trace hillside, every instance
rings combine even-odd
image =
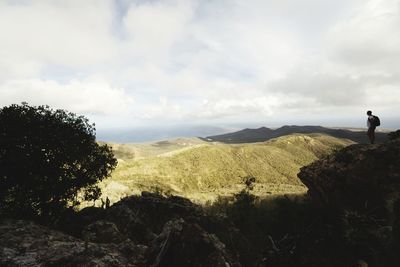
[[[400,175],[400,138],[399,131],[390,135],[391,140],[382,144],[370,145],[354,144],[330,154],[301,169],[299,177],[307,186],[309,194],[296,197],[277,196],[270,198],[256,198],[249,192],[237,195],[231,202],[219,201],[208,207],[197,205],[186,199],[174,196],[167,197],[145,191],[139,196],[129,196],[105,208],[88,207],[77,211],[66,209],[58,219],[32,221],[28,218],[17,219],[0,217],[0,266],[236,266],[303,267],[317,266],[330,267],[355,266],[400,266],[399,250],[400,240]],[[327,150],[319,145],[319,141],[332,148],[342,140],[320,135],[292,135],[256,145],[276,147],[296,154],[299,150],[310,150],[316,155],[324,154]]]
[[[115,155],[120,161],[123,160],[144,159],[142,158],[154,157],[162,154],[179,151],[185,149],[196,147],[207,143],[198,138],[177,138],[177,139],[157,141],[156,142],[134,143],[128,143],[124,144],[116,143],[106,143],[111,146]]]
[[[198,202],[214,201],[218,196],[228,196],[243,190],[245,177],[251,176],[256,178],[254,194],[261,195],[305,192],[305,187],[297,177],[299,169],[326,154],[352,143],[351,141],[320,134],[313,134],[305,135],[295,134],[260,143],[238,144],[209,143],[194,139],[190,139],[192,143],[187,142],[167,141],[144,145],[139,147],[132,145],[112,145],[115,153],[119,159],[119,163],[111,178],[107,179],[102,185],[103,189],[103,197],[108,196],[113,202],[126,195],[137,194],[143,191],[158,191],[163,193],[183,196]]]
[[[256,129],[245,129],[235,132],[221,135],[209,136],[203,139],[205,141],[215,141],[234,144],[236,143],[240,143],[263,142],[278,137],[296,133],[304,134],[317,133],[326,134],[338,138],[342,138],[349,139],[355,142],[360,143],[364,143],[368,142],[368,138],[366,136],[366,132],[362,130],[357,131],[355,130],[351,130],[328,128],[320,126],[298,126],[292,125],[290,126],[284,126],[274,130],[269,128],[263,127]],[[387,140],[387,133],[383,132],[379,132],[379,128],[376,133],[376,141],[379,143]]]

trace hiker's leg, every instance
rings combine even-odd
[[[370,126],[370,128],[368,128],[367,135],[371,144],[373,144],[373,140],[374,142],[373,137],[373,130]]]
[[[371,143],[374,144],[375,142],[375,129],[373,128],[371,132]]]

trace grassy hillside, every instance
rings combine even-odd
[[[144,159],[145,158],[154,157],[163,154],[172,152],[173,153],[186,149],[196,147],[203,144],[207,143],[197,138],[177,138],[177,139],[162,141],[142,143],[123,144],[115,143],[108,143],[113,149],[114,154],[120,161]]]
[[[112,144],[114,150],[119,162],[117,167],[112,176],[101,184],[103,191],[103,199],[107,196],[114,202],[127,195],[136,194],[142,191],[157,191],[163,193],[184,196],[198,202],[212,201],[221,196],[229,196],[243,189],[245,177],[251,176],[256,178],[254,193],[260,195],[305,192],[305,187],[297,177],[299,169],[315,160],[319,157],[351,143],[351,141],[320,134],[294,134],[259,143],[238,144],[208,143],[195,138],[174,140],[143,144]]]

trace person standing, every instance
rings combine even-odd
[[[368,129],[367,134],[371,144],[374,144],[375,142],[375,131],[376,127],[380,125],[380,121],[378,117],[373,115],[372,116],[372,111],[368,110],[367,113],[368,118],[367,121],[367,125]]]

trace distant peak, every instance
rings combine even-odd
[[[315,126],[309,125],[305,125],[301,126],[297,125],[285,125],[281,127],[276,129],[271,129],[263,126],[263,127],[253,129],[247,128],[236,132],[228,133],[220,135],[212,136],[207,137],[217,141],[231,143],[263,142],[280,136],[289,135],[295,133],[307,134],[316,133],[320,133],[330,135],[335,137],[349,139],[353,141],[361,143],[366,142],[365,134],[362,132],[356,132],[348,130],[342,130],[331,128],[324,127],[319,125]],[[385,133],[377,133],[377,137],[381,142],[387,138]]]

